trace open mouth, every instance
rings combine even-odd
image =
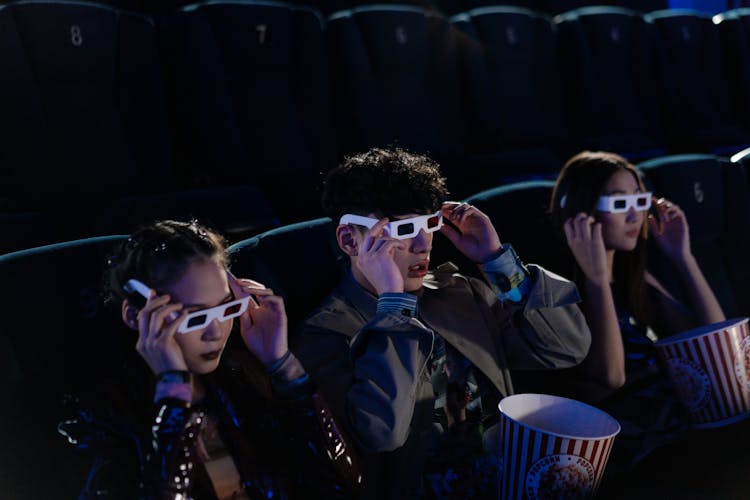
[[[422,277],[426,275],[428,271],[429,260],[423,260],[409,267],[408,270],[409,277]]]

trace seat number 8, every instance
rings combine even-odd
[[[70,39],[73,46],[78,47],[82,46],[83,40],[80,26],[76,25],[72,25],[70,28]]]

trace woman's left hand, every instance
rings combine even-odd
[[[502,247],[499,237],[489,217],[477,208],[465,203],[447,202],[442,205],[443,217],[456,227],[444,224],[440,230],[456,247],[460,251],[475,263],[484,263],[492,259],[501,251]]]
[[[648,220],[650,233],[655,239],[659,247],[669,256],[674,259],[683,259],[691,255],[689,233],[689,227],[684,213],[678,206],[663,198],[657,200],[653,200],[653,204],[657,212],[657,216],[649,215]]]
[[[249,302],[247,311],[239,318],[241,335],[247,347],[265,366],[269,366],[286,354],[288,350],[287,321],[283,299],[259,282],[247,279],[236,279],[229,273],[229,284],[236,298],[241,298],[249,295],[253,296]]]

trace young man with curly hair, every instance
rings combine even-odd
[[[374,149],[349,158],[326,176],[322,200],[325,211],[337,223],[336,236],[340,248],[348,257],[351,267],[337,287],[304,322],[292,348],[315,380],[341,423],[354,437],[365,459],[365,498],[408,498],[433,497],[476,498],[497,496],[498,401],[513,392],[510,370],[556,369],[577,365],[587,354],[591,336],[577,304],[579,296],[574,284],[533,265],[523,265],[509,244],[503,244],[488,216],[466,203],[445,202],[449,193],[437,165],[427,157],[395,149]],[[478,265],[486,280],[463,276],[452,263],[429,269],[432,241],[440,231],[458,250]]]

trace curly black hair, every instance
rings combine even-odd
[[[109,265],[104,275],[103,283],[104,300],[108,305],[117,306],[126,298],[137,304],[141,302],[141,298],[127,293],[122,286],[130,279],[136,279],[158,290],[168,286],[180,277],[191,262],[197,258],[216,259],[225,266],[229,263],[225,250],[228,242],[219,233],[195,221],[185,222],[170,220],[161,220],[140,227],[126,240],[120,244],[109,258]]]
[[[412,213],[421,214],[433,213],[439,209],[448,196],[445,178],[441,174],[438,164],[426,156],[409,152],[399,148],[373,148],[366,152],[349,157],[340,165],[331,170],[326,176],[323,187],[322,204],[324,212],[336,222],[346,213],[365,215],[372,213],[379,217],[390,217]]]

